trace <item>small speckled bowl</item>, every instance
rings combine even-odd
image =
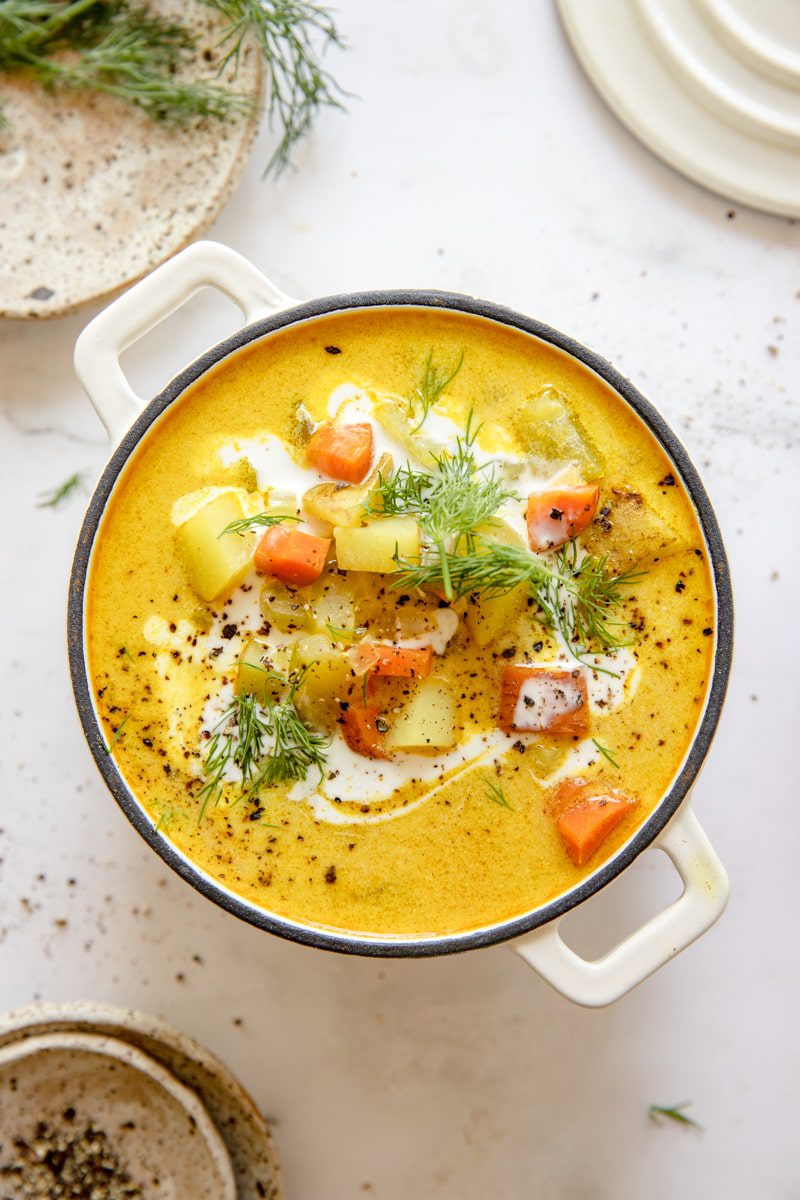
[[[170,1200],[185,1194],[195,1200],[237,1200],[231,1161],[225,1143],[197,1095],[152,1058],[125,1041],[95,1034],[63,1031],[18,1040],[0,1048],[0,1176],[6,1154],[21,1139],[34,1142],[42,1123],[60,1139],[80,1139],[87,1129],[101,1130],[120,1169],[151,1200]]]
[[[213,1200],[226,1200],[229,1194],[238,1200],[284,1200],[280,1169],[266,1122],[247,1093],[222,1064],[197,1043],[153,1017],[132,1010],[87,1002],[70,1003],[37,1005],[0,1016],[0,1148],[5,1137],[14,1136],[7,1123],[2,1104],[3,1062],[7,1053],[21,1060],[27,1042],[40,1043],[55,1036],[61,1041],[87,1038],[93,1043],[116,1041],[133,1060],[152,1063],[151,1073],[161,1071],[171,1082],[176,1094],[191,1096],[223,1144],[235,1179],[235,1191],[228,1193],[222,1184]],[[169,1194],[200,1200],[206,1193],[183,1189]],[[97,1122],[111,1135],[109,1116],[105,1113]],[[166,1156],[170,1166],[173,1144],[166,1142]],[[145,1195],[156,1200],[160,1193],[145,1190]]]

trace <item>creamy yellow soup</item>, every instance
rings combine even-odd
[[[270,912],[324,928],[378,935],[432,935],[466,931],[527,912],[576,885],[618,849],[654,808],[676,774],[701,717],[712,666],[715,613],[705,547],[690,500],[661,448],[633,412],[593,373],[563,353],[522,333],[469,315],[404,309],[349,311],[280,331],[227,359],[190,388],[142,440],[115,489],[97,537],[88,594],[89,663],[97,706],[115,762],[161,833],[217,881]],[[501,480],[507,495],[496,519],[514,544],[524,544],[527,495],[557,483],[580,487],[590,476],[601,496],[591,523],[566,548],[601,562],[606,576],[630,570],[610,617],[617,645],[565,644],[532,595],[486,638],[477,633],[469,595],[449,603],[440,589],[397,588],[399,575],[337,570],[346,537],[303,509],[303,496],[326,478],[308,466],[305,447],[309,434],[326,421],[372,426],[375,456],[388,452],[394,470],[433,471],[408,451],[411,444],[448,458],[468,436],[478,474]],[[208,790],[210,751],[239,737],[226,716],[240,680],[240,658],[254,635],[290,676],[298,640],[326,637],[333,654],[352,657],[356,644],[423,648],[432,661],[428,678],[378,678],[353,670],[348,690],[298,698],[299,717],[322,749],[322,767],[249,793],[235,764]],[[186,559],[186,524],[224,496],[246,520],[286,495],[297,498],[291,527],[331,541],[322,581],[298,590],[298,624],[269,622],[270,577],[247,566],[236,585],[209,600],[198,594],[197,566]],[[511,665],[570,672],[586,691],[580,733],[500,727],[502,679]],[[581,866],[570,858],[557,820],[565,780],[631,798],[623,819]],[[432,726],[442,745],[391,748],[416,693],[432,680],[439,687]],[[366,704],[368,687],[384,758],[366,757],[347,744],[342,723],[348,706]],[[226,549],[249,556],[265,529],[222,533]],[[405,441],[380,413],[405,420]],[[435,558],[422,529],[422,559]],[[544,549],[539,557],[552,566],[559,551]],[[568,416],[568,424],[547,424],[553,412]],[[364,512],[358,528],[385,517]],[[313,611],[324,596],[324,623]]]

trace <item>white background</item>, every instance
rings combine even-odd
[[[35,508],[37,494],[79,468],[96,477],[107,453],[102,431],[71,371],[71,347],[88,314],[44,324],[0,325],[3,736],[0,805],[0,1008],[42,999],[96,998],[152,1010],[205,1042],[237,1072],[275,1123],[289,1200],[549,1198],[616,1200],[800,1196],[797,1074],[798,682],[798,333],[800,318],[797,224],[747,211],[702,191],[661,165],[616,123],[579,72],[547,0],[341,0],[339,19],[352,47],[331,65],[354,97],[348,116],[327,113],[280,182],[260,181],[271,141],[263,134],[242,184],[211,234],[239,249],[296,298],[374,287],[429,286],[475,293],[531,313],[599,349],[642,387],[672,423],[701,469],[719,515],[732,561],[738,613],[736,664],[727,709],[695,796],[698,813],[732,875],[732,903],[717,928],[610,1011],[581,1011],[559,997],[503,947],[441,960],[381,963],[333,956],[280,941],[236,922],[168,872],[131,829],[105,790],[83,741],[70,694],[64,639],[65,581],[84,500],[55,511]],[[236,312],[219,298],[201,298],[129,355],[132,380],[149,396],[184,362],[234,328]],[[677,886],[661,855],[650,853],[600,898],[574,938],[580,947],[601,949],[673,895]],[[706,1132],[648,1123],[648,1104],[687,1101]]]

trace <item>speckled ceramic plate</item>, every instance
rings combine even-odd
[[[0,317],[39,318],[63,315],[132,283],[204,231],[218,214],[240,176],[258,124],[258,111],[224,122],[204,119],[181,128],[154,121],[116,98],[97,94],[49,95],[26,81],[1,77],[0,86],[8,127],[0,131]],[[225,18],[197,0],[151,0],[151,7],[191,28],[198,42],[195,58],[184,72],[192,78],[216,78],[215,46]],[[219,81],[258,99],[262,86],[262,60],[254,44],[245,45],[235,81],[230,67]]]
[[[109,1173],[121,1197],[138,1194],[153,1200],[175,1200],[175,1196],[191,1196],[193,1200],[237,1200],[233,1172],[225,1142],[195,1092],[178,1082],[168,1070],[130,1043],[115,1038],[71,1031],[62,1031],[16,1040],[0,1049],[0,1195],[29,1196],[35,1184],[47,1196],[52,1174],[61,1179],[66,1171],[82,1180],[85,1186]]]
[[[251,1099],[223,1065],[199,1044],[154,1018],[138,1012],[106,1005],[79,1002],[71,1004],[36,1005],[0,1017],[0,1050],[21,1040],[50,1034],[75,1032],[118,1039],[139,1050],[157,1062],[182,1084],[196,1093],[224,1141],[234,1170],[238,1200],[284,1200],[280,1169],[267,1125]]]

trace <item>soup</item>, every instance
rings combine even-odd
[[[274,914],[327,929],[400,938],[461,932],[518,916],[573,888],[620,847],[656,806],[680,767],[702,713],[712,665],[715,609],[705,547],[691,503],[667,456],[640,420],[604,382],[568,355],[524,333],[472,316],[425,309],[375,309],[334,314],[279,331],[225,359],[172,404],[141,441],[114,490],[97,536],[87,598],[90,674],[110,753],[159,832],[220,884]]]

